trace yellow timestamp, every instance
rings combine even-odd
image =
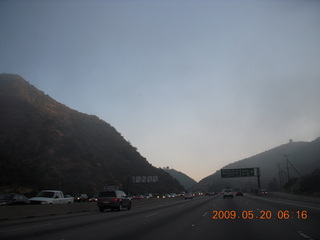
[[[261,210],[257,212],[256,212],[252,210],[247,210],[239,212],[233,210],[229,211],[229,210],[222,211],[214,210],[212,219],[307,219],[308,217],[308,213],[306,210],[298,211],[281,210],[276,212],[273,212],[269,210]]]

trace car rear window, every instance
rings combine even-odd
[[[37,196],[38,197],[53,198],[54,196],[54,192],[51,192],[44,191],[40,192]]]
[[[99,195],[99,197],[115,197],[116,196],[114,191],[107,191],[105,192],[101,192]]]

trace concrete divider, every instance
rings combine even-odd
[[[31,205],[9,206],[4,206],[0,207],[0,220],[14,219],[25,218],[29,218],[43,216],[57,215],[64,214],[82,212],[86,212],[98,210],[97,204],[93,203],[71,203],[69,204],[61,204],[39,205]]]
[[[99,210],[96,202],[85,202],[83,203],[57,204],[41,205],[31,205],[9,206],[0,206],[0,220],[18,219],[27,218],[56,215],[68,214],[84,212],[93,212]],[[133,207],[136,206],[148,204],[155,204],[164,202],[169,201],[176,201],[184,198],[179,197],[174,198],[170,198],[160,199],[153,198],[147,199],[132,200]]]

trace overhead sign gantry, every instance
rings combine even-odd
[[[247,177],[253,177],[257,176],[258,182],[258,188],[260,191],[260,168],[258,167],[254,168],[247,168],[229,169],[221,169],[221,178],[230,178]]]
[[[221,178],[226,178],[243,177],[251,177],[255,176],[255,173],[254,168],[240,168],[238,169],[221,169]]]

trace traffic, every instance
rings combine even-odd
[[[32,218],[24,218],[0,221],[0,239],[66,239],[86,239],[90,237],[96,239],[138,239],[142,240],[153,239],[184,239],[188,240],[197,239],[225,239],[252,239],[286,239],[303,240],[305,235],[312,239],[320,239],[320,233],[318,229],[319,224],[320,204],[276,198],[270,193],[268,197],[247,193],[242,196],[236,196],[236,191],[233,198],[224,198],[222,192],[217,194],[195,194],[192,199],[186,199],[182,196],[171,198],[148,198],[136,200],[132,199],[132,209],[123,206],[120,212],[118,207],[105,209],[100,213],[99,208],[99,195],[97,203],[65,204],[27,205],[31,207],[53,207],[62,208],[66,206],[92,206],[92,210],[70,214],[50,215]],[[104,198],[103,202],[108,201]]]

